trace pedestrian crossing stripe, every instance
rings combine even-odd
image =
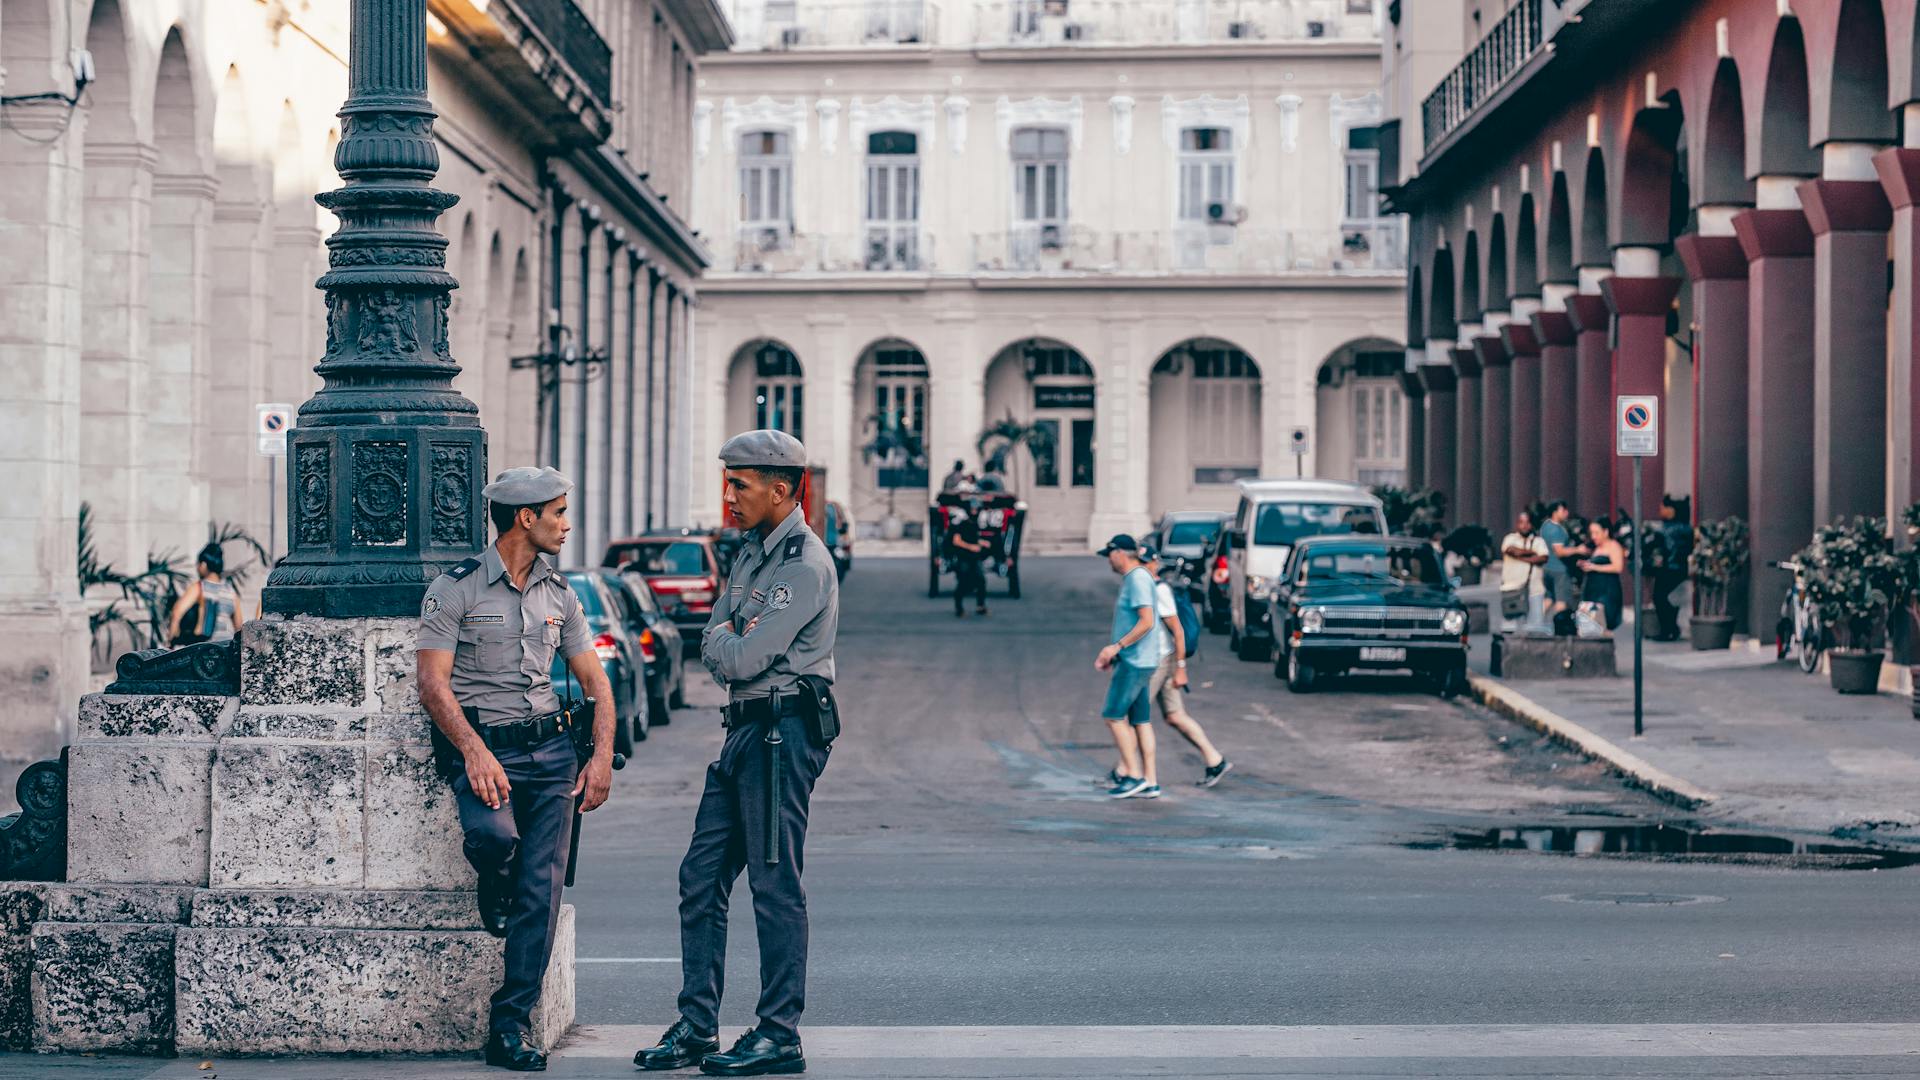
[[[1117,1059],[1604,1058],[1706,1058],[1729,1057],[1920,1056],[1920,1024],[1903,1023],[1776,1024],[1305,1025],[1293,1026],[1222,1026],[802,1027],[802,1036],[809,1062],[869,1059]],[[571,1033],[554,1053],[554,1059],[630,1058],[636,1049],[652,1044],[672,1020],[649,1025],[582,1026]]]

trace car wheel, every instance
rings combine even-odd
[[[631,718],[626,720],[616,721],[615,728],[614,749],[616,753],[631,757],[633,750],[633,728],[638,722],[637,718]]]
[[[1231,628],[1230,617],[1221,614],[1209,608],[1206,624],[1207,630],[1216,635],[1229,633]]]
[[[1008,569],[1007,575],[1010,599],[1021,599],[1021,584],[1018,563]]]
[[[675,686],[668,699],[670,709],[678,709],[687,707],[684,696],[684,676],[681,683]],[[662,715],[655,720],[657,725],[663,726],[671,722],[671,715]]]
[[[1316,674],[1312,666],[1302,661],[1297,649],[1288,651],[1286,661],[1286,679],[1289,690],[1295,693],[1303,694],[1311,692],[1315,687]]]
[[[1467,692],[1468,684],[1464,667],[1447,668],[1438,678],[1438,694],[1442,700],[1451,700]]]
[[[1273,674],[1276,679],[1286,679],[1288,672],[1288,654],[1277,647],[1274,649],[1273,666]]]
[[[928,589],[927,594],[929,598],[938,598],[940,594],[940,569],[937,561],[930,561],[929,566]]]
[[[670,708],[666,698],[662,697],[651,698],[649,705],[649,726],[658,726],[663,722],[660,718],[666,716]]]

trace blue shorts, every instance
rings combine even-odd
[[[1137,666],[1120,660],[1115,663],[1101,716],[1110,721],[1126,720],[1135,726],[1151,723],[1152,707],[1151,683],[1156,668]]]

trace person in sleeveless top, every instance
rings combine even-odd
[[[172,610],[169,625],[169,639],[176,645],[232,638],[244,621],[237,589],[224,578],[224,555],[220,545],[211,543],[201,550],[196,559],[197,580],[185,589]]]

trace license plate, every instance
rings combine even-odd
[[[1360,660],[1374,662],[1400,662],[1406,660],[1406,649],[1402,647],[1379,647],[1363,647],[1359,650],[1360,654]]]

